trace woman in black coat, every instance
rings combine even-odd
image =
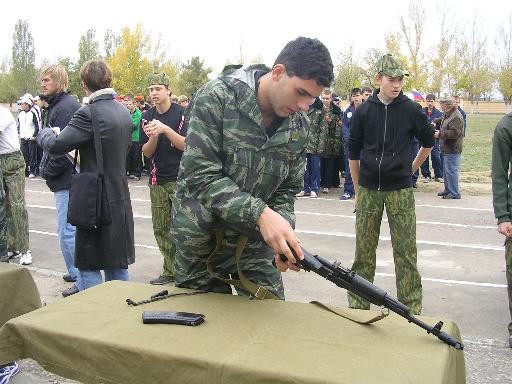
[[[80,271],[79,291],[103,282],[100,270],[105,270],[105,280],[128,280],[128,265],[135,261],[134,242],[134,227],[130,196],[126,178],[126,157],[131,141],[131,132],[132,122],[128,110],[113,98],[114,91],[111,87],[112,73],[107,63],[102,60],[90,60],[83,65],[80,74],[84,89],[96,111],[103,157],[104,176],[112,222],[92,230],[88,230],[77,228],[76,237],[75,265]],[[36,139],[43,149],[53,154],[65,154],[74,149],[78,148],[80,156],[80,172],[97,172],[97,164],[92,125],[91,109],[88,104],[77,111],[65,129],[57,137],[51,128],[44,128]]]

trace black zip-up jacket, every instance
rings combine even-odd
[[[61,92],[50,97],[47,115],[47,122],[49,127],[58,127],[64,129],[68,124],[75,113],[80,108],[80,104],[69,93]],[[74,172],[74,167],[70,160],[64,155],[55,155],[49,154],[48,162],[46,165],[46,183],[50,190],[54,192],[61,190],[69,189],[71,184],[71,176]]]
[[[360,160],[360,166],[359,185],[369,189],[389,191],[412,187],[412,164],[413,160],[412,145],[413,136],[417,138],[426,149],[434,146],[434,129],[428,122],[426,115],[421,110],[421,106],[404,96],[402,92],[387,106],[380,101],[378,97],[379,90],[375,90],[373,95],[356,110],[351,120],[349,147],[349,160]]]

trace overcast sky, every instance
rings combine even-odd
[[[140,21],[146,31],[154,35],[160,32],[170,56],[185,61],[193,56],[199,56],[217,73],[229,59],[233,61],[240,56],[240,47],[247,62],[260,55],[269,66],[286,42],[300,35],[319,38],[329,49],[334,61],[339,53],[352,43],[359,54],[372,47],[383,49],[383,36],[386,31],[398,31],[398,16],[407,14],[409,0],[381,1],[312,1],[260,0],[255,2],[218,0],[165,1],[126,0],[122,2],[90,0],[86,1],[28,1],[19,5],[8,1],[8,9],[0,24],[0,58],[11,57],[13,28],[18,19],[27,19],[35,44],[37,65],[45,58],[54,63],[60,55],[77,59],[79,38],[90,28],[94,28],[102,53],[104,32],[109,28],[118,33],[124,26],[134,27]],[[496,25],[507,21],[512,12],[512,1],[489,0],[485,2],[474,0],[453,0],[441,2],[437,0],[426,0],[422,2],[427,7],[427,21],[424,47],[433,47],[438,37],[438,24],[433,20],[446,10],[453,13],[453,21],[469,28],[475,12],[487,33],[489,41],[489,54],[492,54],[492,44],[496,36]]]

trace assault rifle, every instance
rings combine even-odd
[[[396,299],[388,295],[385,291],[358,275],[353,271],[344,267],[338,262],[331,263],[324,259],[309,252],[301,247],[304,255],[304,259],[300,261],[293,251],[297,266],[306,271],[316,273],[340,287],[345,289],[378,306],[384,307],[404,318],[409,322],[417,325],[447,344],[458,350],[463,350],[463,344],[448,334],[440,330],[444,322],[440,321],[433,327],[418,319],[410,313],[410,308],[405,305]],[[286,262],[287,258],[282,254],[280,257],[282,261]]]

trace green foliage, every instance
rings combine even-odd
[[[113,71],[113,85],[115,90],[120,94],[130,93],[135,94],[143,94],[147,88],[146,79],[148,75],[154,70],[147,56],[151,48],[149,35],[144,32],[141,24],[137,24],[133,31],[128,27],[124,27],[121,34],[120,45],[115,49],[115,54],[107,59],[107,60]]]
[[[498,78],[499,88],[506,102],[509,104],[512,102],[512,66],[508,66],[510,67],[505,67],[500,69],[498,74]]]
[[[35,66],[35,53],[34,42],[27,20],[18,20],[15,25],[13,37],[11,72],[10,73],[12,82],[13,90],[18,96],[18,97],[27,92],[34,93],[38,88],[38,84]]]
[[[210,67],[204,68],[204,61],[198,56],[194,56],[182,68],[181,74],[179,80],[179,87],[183,93],[190,97],[204,84],[209,80],[208,76],[212,71]]]
[[[353,46],[349,46],[345,51],[339,54],[338,60],[338,64],[335,69],[335,81],[334,90],[338,95],[347,97],[347,100],[350,100],[350,92],[352,88],[362,86],[363,70],[359,65],[353,51]]]

